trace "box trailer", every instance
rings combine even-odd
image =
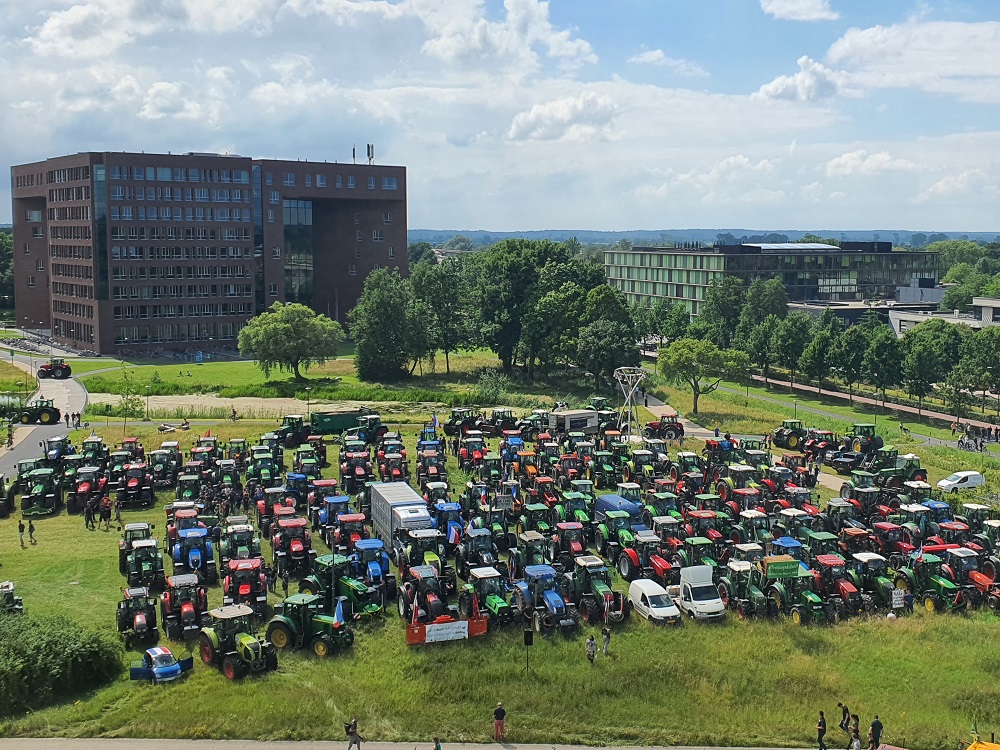
[[[410,485],[402,482],[381,483],[377,482],[370,485],[371,513],[373,529],[377,537],[383,540],[391,552],[398,541],[400,528],[405,530],[431,528],[431,519],[426,502]]]
[[[601,419],[600,414],[594,410],[585,409],[551,412],[548,416],[548,425],[549,431],[559,434],[566,434],[570,432],[582,432],[586,434],[594,434],[598,431]]]

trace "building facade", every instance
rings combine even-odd
[[[237,335],[248,319],[278,301],[299,302],[342,322],[359,297],[367,274],[379,267],[396,267],[407,274],[405,167],[273,160],[199,153],[177,155],[88,152],[12,167],[15,297],[16,322],[23,328],[50,331],[56,342],[105,354],[162,349],[185,351],[235,348]]]
[[[664,297],[683,303],[692,314],[697,315],[708,287],[725,276],[736,276],[748,284],[756,277],[782,279],[791,301],[853,301],[894,298],[897,286],[910,284],[912,278],[930,278],[936,282],[938,274],[937,253],[893,251],[889,242],[845,242],[840,247],[816,243],[794,243],[667,247],[635,247],[627,251],[612,249],[605,252],[605,270],[609,283],[622,289],[631,302],[651,303],[658,298]]]

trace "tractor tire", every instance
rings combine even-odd
[[[799,435],[791,434],[787,438],[787,448],[793,450],[797,449],[800,441]]]
[[[21,414],[18,421],[24,425],[28,425],[33,423],[34,421],[29,413],[26,412]]]
[[[856,453],[860,453],[863,447],[862,442],[860,438],[854,438],[854,439],[850,446],[851,450]]]
[[[543,621],[543,616],[541,612],[535,611],[532,616],[532,626],[535,632],[542,634],[546,632]]]
[[[244,665],[237,656],[228,655],[223,659],[222,666],[222,671],[225,677],[232,681],[239,679],[244,676]]]
[[[57,414],[53,410],[43,409],[39,415],[39,422],[44,425],[54,424],[57,420]]]
[[[664,433],[664,438],[667,440],[675,440],[679,438],[679,432],[674,428],[668,428]]]
[[[199,652],[203,663],[208,666],[212,666],[216,663],[217,655],[213,646],[207,635],[202,634],[199,638]]]
[[[324,634],[316,636],[312,641],[311,646],[312,653],[318,658],[323,659],[328,657],[334,649],[335,645],[331,638]]]
[[[293,642],[293,634],[290,628],[282,622],[274,622],[269,625],[266,632],[266,637],[274,646],[277,650],[283,650],[290,647]]]
[[[733,598],[728,581],[721,581],[718,585],[718,595],[724,606],[729,609],[733,603]]]
[[[872,441],[873,445],[876,450],[880,449],[884,447],[884,439],[880,436],[876,435]]]
[[[39,379],[46,379],[51,375],[48,369],[39,368],[35,376]]]
[[[790,615],[792,623],[799,626],[804,626],[807,622],[806,614],[801,606],[796,606],[792,608]]]
[[[941,607],[941,603],[937,596],[929,595],[924,598],[924,607],[926,611],[933,614],[939,611]]]
[[[630,582],[634,580],[638,577],[638,572],[637,568],[628,554],[620,554],[617,565],[619,573],[623,579]]]
[[[988,598],[986,603],[988,608],[996,614],[1000,614],[1000,595],[995,594],[991,594]]]
[[[399,615],[406,623],[408,625],[412,619],[412,604],[410,601],[407,591],[405,589],[400,591],[397,602],[398,606]]]
[[[874,597],[869,594],[862,594],[861,597],[864,612],[869,615],[873,615],[876,610],[876,603]]]
[[[346,630],[343,636],[341,645],[346,648],[351,647],[354,642],[354,632],[351,630]]]
[[[60,380],[69,378],[71,373],[70,369],[66,367],[56,367],[53,372],[53,377]]]
[[[602,610],[595,600],[589,599],[581,601],[580,609],[583,620],[592,624],[603,622],[604,618],[604,614]]]
[[[459,611],[463,618],[467,619],[471,619],[473,614],[472,609],[472,599],[470,594],[465,594],[463,593],[459,601]]]

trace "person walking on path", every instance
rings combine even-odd
[[[501,742],[505,740],[505,720],[506,712],[501,702],[498,702],[494,712],[494,742]]]
[[[356,745],[359,750],[361,750],[361,743],[363,739],[358,732],[358,718],[356,715],[350,724],[346,725],[345,729],[349,738],[349,744],[347,750],[351,750],[352,747]]]
[[[117,494],[114,502],[115,520],[118,524],[122,522],[121,513],[121,501]]]
[[[586,655],[589,662],[590,662],[593,666],[597,651],[597,645],[594,637],[591,633],[586,642]]]
[[[605,657],[609,656],[609,648],[611,640],[611,632],[609,627],[604,627],[602,630],[603,650],[603,654]]]
[[[870,735],[871,739],[870,744],[870,750],[876,750],[880,747],[882,734],[884,729],[882,722],[879,719],[878,715],[875,715],[870,727]]]
[[[849,732],[850,711],[846,704],[838,702],[838,708],[841,708],[842,712],[842,718],[838,726],[845,732]]]
[[[848,732],[849,732],[850,740],[846,750],[860,750],[859,723],[859,718],[857,714],[851,714]]]
[[[35,528],[33,522],[33,520],[29,519],[28,528],[29,540],[32,545],[37,544],[37,540],[35,538],[34,534]]]
[[[818,738],[818,750],[828,750],[824,739],[827,729],[825,716],[822,710],[819,713],[819,718],[816,727]]]
[[[70,423],[70,413],[67,412],[64,416],[65,416],[65,421],[66,427],[68,430]]]
[[[284,569],[281,574],[282,588],[284,597],[287,598],[288,597],[289,577],[288,569]]]
[[[18,529],[20,545],[23,550],[25,547],[24,540],[25,526],[22,518],[18,523]]]
[[[434,737],[433,740],[434,744],[433,746],[433,750],[442,750],[442,748],[440,740],[438,737]]]

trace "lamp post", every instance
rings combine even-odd
[[[149,409],[150,385],[145,385],[146,395],[146,400],[145,421],[149,422],[150,417],[149,416]]]
[[[793,418],[797,419],[797,401],[793,400]]]
[[[307,399],[307,419],[311,419],[311,387],[306,387]]]

